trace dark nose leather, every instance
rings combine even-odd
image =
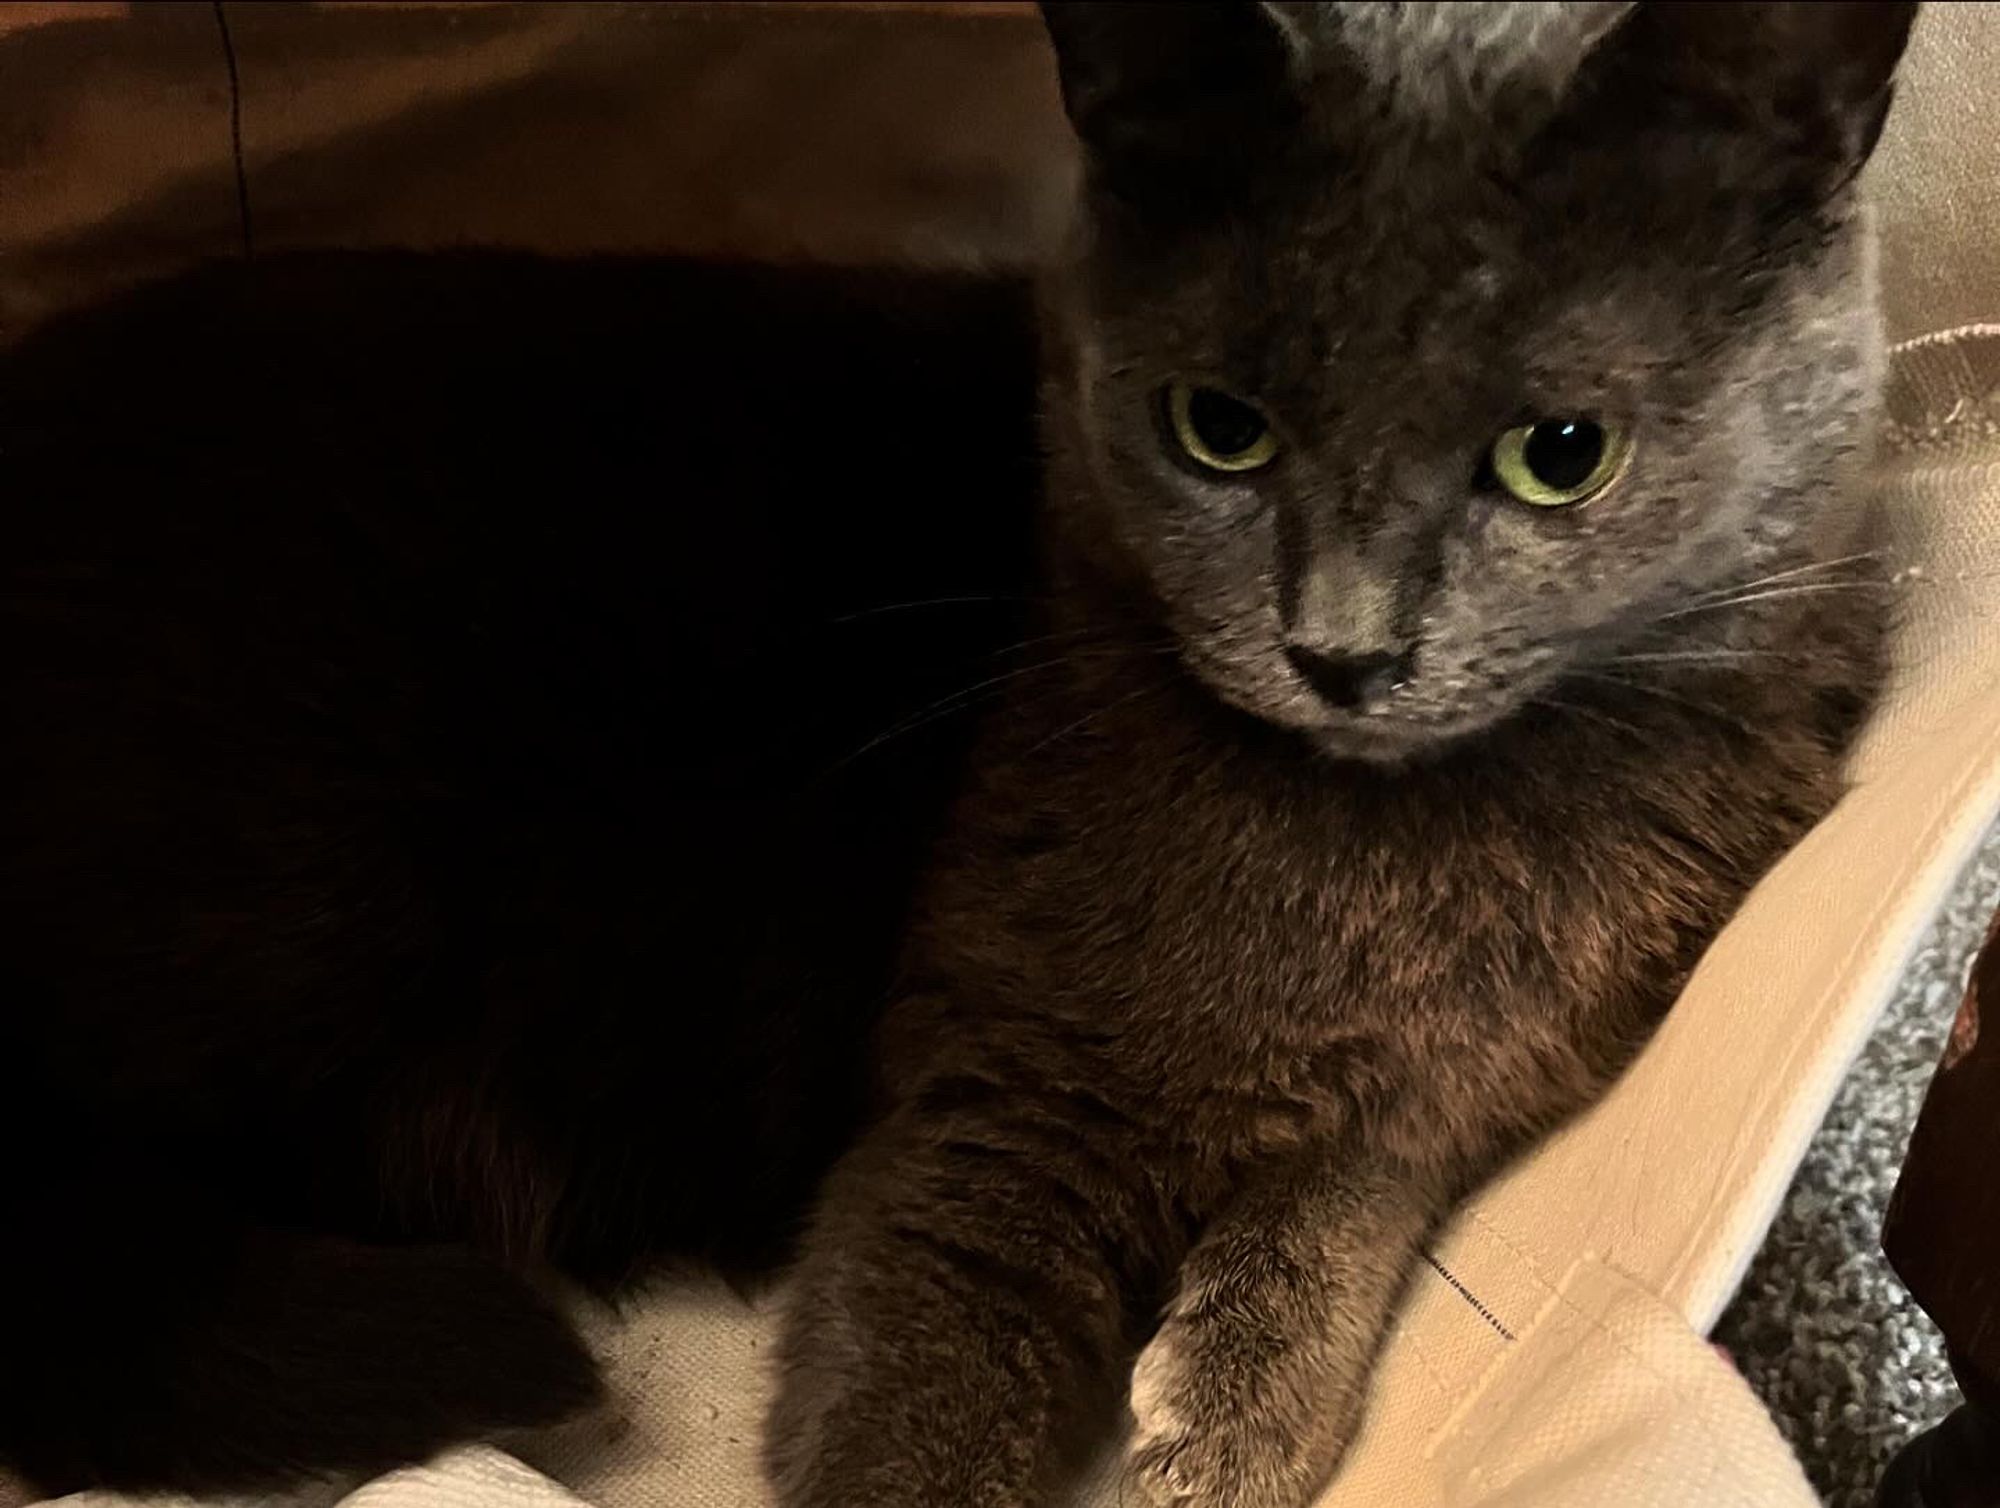
[[[1292,644],[1284,650],[1289,663],[1322,699],[1346,711],[1381,701],[1402,684],[1407,668],[1404,657],[1386,651],[1334,657]]]

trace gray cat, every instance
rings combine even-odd
[[[1856,174],[1878,136],[1913,5],[1364,6],[1055,4],[1044,7],[1088,168],[1077,230],[1043,292],[1050,638],[1070,650],[1060,676],[1031,681],[992,726],[923,899],[900,998],[883,1023],[880,1119],[834,1174],[807,1244],[785,1333],[768,1463],[786,1508],[1019,1508],[1045,1502],[1130,1382],[1129,1503],[1292,1508],[1323,1484],[1356,1431],[1373,1357],[1421,1247],[1464,1194],[1600,1092],[1642,1043],[1744,891],[1838,798],[1842,754],[1876,690],[1887,601],[1860,492],[1882,361]]]

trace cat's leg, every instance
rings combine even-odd
[[[1137,1427],[1127,1465],[1127,1502],[1136,1505],[1192,1505],[1196,1508],[1293,1508],[1308,1501],[1333,1470],[1360,1422],[1369,1374],[1392,1312],[1444,1203],[1441,1191],[1422,1175],[1369,1158],[1323,1154],[1299,1158],[1253,1182],[1214,1223],[1183,1264],[1179,1293],[1134,1370],[1131,1401]]]
[[[865,1141],[835,1173],[801,1261],[780,1350],[781,1384],[767,1434],[767,1462],[783,1508],[1040,1508],[1075,1451],[1114,1419],[1118,1387],[1134,1341],[1127,1320],[1135,1263],[1170,1271],[1172,1258],[1125,1161],[1005,1108],[941,1125],[910,1109]]]

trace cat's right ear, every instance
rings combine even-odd
[[[1892,96],[1895,73],[1918,9],[1917,0],[1641,0],[1603,40],[1572,86],[1588,116],[1579,129],[1596,134],[1670,126],[1711,130],[1736,138],[1746,159],[1761,154],[1765,167],[1764,196],[1820,198],[1850,181],[1876,145]]]
[[[1298,116],[1298,44],[1287,23],[1268,6],[1251,0],[1200,0],[1196,3],[1129,3],[1125,0],[1044,0],[1041,10],[1056,51],[1064,107],[1085,150],[1092,188],[1146,211],[1191,213],[1209,208],[1239,182],[1247,165],[1281,145]]]

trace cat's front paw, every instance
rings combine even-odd
[[[1124,1467],[1124,1502],[1136,1508],[1301,1508],[1330,1471],[1347,1426],[1332,1398],[1325,1411],[1297,1412],[1301,1399],[1290,1387],[1295,1340],[1273,1334],[1268,1327],[1222,1311],[1180,1306],[1145,1349],[1134,1370],[1130,1402],[1135,1428]]]
[[[1202,1502],[1208,1495],[1203,1482],[1217,1475],[1212,1466],[1194,1447],[1199,1430],[1184,1401],[1186,1389],[1185,1369],[1171,1322],[1147,1345],[1134,1368],[1131,1395],[1134,1429],[1125,1465],[1125,1490],[1120,1499],[1143,1508]]]
[[[1204,1379],[1189,1353],[1195,1348],[1188,1323],[1170,1319],[1142,1353],[1134,1369],[1131,1396],[1134,1431],[1125,1467],[1125,1501],[1145,1508],[1196,1505],[1200,1508],[1233,1508],[1251,1503],[1249,1476],[1241,1459],[1241,1434],[1223,1417],[1224,1401],[1216,1379]]]

